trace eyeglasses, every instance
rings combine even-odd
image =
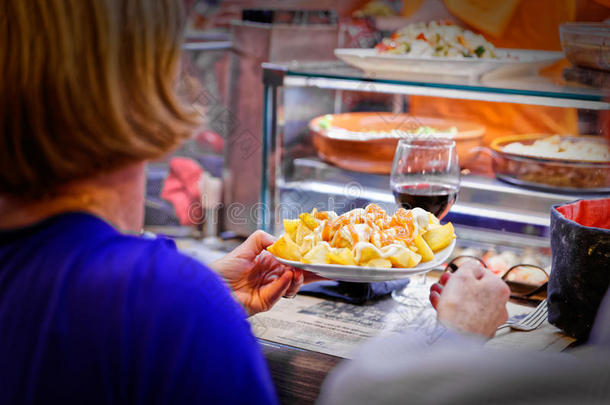
[[[546,298],[546,293],[549,277],[548,273],[542,268],[538,266],[526,264],[518,264],[508,269],[501,277],[509,287],[511,292],[511,298],[519,299],[540,300]],[[454,272],[465,262],[469,260],[477,260],[483,267],[487,268],[486,264],[482,259],[475,256],[470,256],[465,255],[458,256],[451,260],[446,266],[444,271]]]

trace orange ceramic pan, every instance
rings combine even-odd
[[[480,146],[485,132],[485,126],[469,122],[427,117],[417,117],[406,114],[398,114],[379,112],[359,112],[332,115],[332,127],[345,130],[341,136],[337,137],[320,127],[320,122],[325,116],[317,117],[310,121],[309,127],[312,134],[314,147],[322,159],[342,168],[355,171],[379,174],[390,174],[398,138],[374,136],[367,136],[367,131],[383,131],[388,132],[392,130],[414,131],[421,126],[428,126],[440,130],[447,130],[452,127],[456,127],[458,132],[454,135],[458,157],[461,163],[466,162],[472,149]]]

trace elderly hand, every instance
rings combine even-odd
[[[506,321],[508,316],[506,306],[510,293],[508,286],[498,277],[489,270],[483,267],[475,260],[464,263],[454,274],[445,273],[438,282],[431,287],[430,300],[437,313],[439,321],[460,331],[490,338],[494,335],[497,327]]]
[[[282,296],[290,297],[296,294],[304,281],[311,281],[315,279],[310,273],[284,265],[275,260],[265,248],[274,242],[274,237],[262,231],[255,231],[246,241],[224,257],[210,265],[222,276],[232,289],[238,301],[242,304],[249,315],[269,310]]]

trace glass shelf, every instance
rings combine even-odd
[[[274,64],[268,63],[263,64],[265,84],[270,85],[300,87],[314,87],[339,90],[348,90],[383,93],[415,95],[514,103],[598,110],[610,110],[610,89],[596,89],[565,82],[561,77],[545,77],[538,75],[513,76],[488,74],[479,77],[405,75],[398,78],[375,76],[369,75],[340,61]]]
[[[459,224],[472,224],[475,218],[483,218],[487,227],[523,234],[546,236],[549,231],[551,206],[583,198],[595,198],[599,194],[558,194],[518,187],[494,179],[473,175],[462,176],[458,201],[451,209],[448,219]],[[309,211],[315,207],[323,210],[330,200],[339,211],[353,208],[366,202],[374,202],[383,206],[386,210],[393,211],[396,207],[394,197],[389,187],[389,176],[360,173],[342,169],[328,164],[315,157],[295,158],[289,181],[278,180],[277,186],[285,196],[281,200],[284,217],[296,217],[301,211]],[[515,201],[520,201],[517,208]]]
[[[232,50],[232,42],[228,41],[212,41],[204,42],[198,41],[192,40],[194,41],[186,41],[182,46],[183,51],[209,51],[228,50]]]

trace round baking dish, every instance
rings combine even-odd
[[[551,136],[548,134],[531,134],[498,138],[490,144],[493,156],[493,169],[497,178],[516,185],[556,192],[573,193],[593,192],[598,193],[610,192],[610,161],[583,161],[530,156],[504,152],[503,148],[510,143],[517,142],[524,144],[531,144],[537,140]],[[599,142],[601,146],[607,141],[602,137],[596,136],[562,136],[561,138],[576,142],[585,141]]]
[[[393,130],[412,132],[421,126],[431,127],[441,131],[454,127],[458,130],[453,136],[456,146],[459,161],[463,164],[470,158],[470,151],[480,146],[485,132],[485,127],[478,124],[464,121],[425,117],[417,117],[410,115],[379,112],[356,112],[331,115],[333,132],[320,126],[322,120],[327,116],[319,116],[310,121],[309,127],[312,134],[314,147],[321,158],[328,162],[345,169],[361,172],[380,174],[390,174],[395,151],[399,138],[369,133],[373,131],[382,132],[389,132]]]

